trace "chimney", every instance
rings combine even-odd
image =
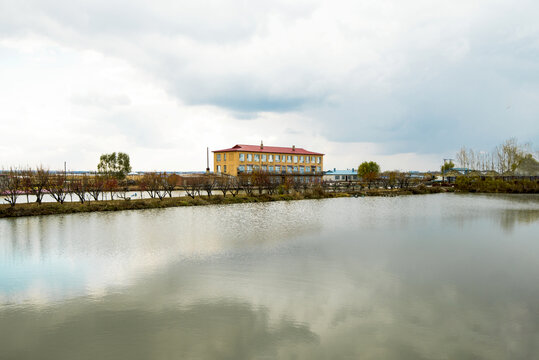
[[[292,146],[292,151],[295,151],[295,145]]]
[[[263,141],[261,141],[261,143],[260,148],[263,149],[264,148],[263,143]]]

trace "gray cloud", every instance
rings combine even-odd
[[[187,104],[209,104],[240,114],[263,112],[300,112],[318,121],[324,135],[334,141],[387,143],[387,152],[411,151],[428,152],[434,147],[446,152],[463,145],[489,147],[509,136],[516,136],[525,141],[537,142],[539,134],[537,115],[539,111],[539,31],[534,16],[539,10],[539,5],[532,1],[524,0],[511,3],[480,1],[432,5],[419,1],[405,4],[390,2],[369,7],[362,3],[299,2],[298,6],[279,1],[259,3],[238,1],[221,5],[208,1],[194,3],[185,1],[170,4],[139,1],[88,1],[76,3],[58,0],[53,2],[23,1],[3,5],[0,12],[0,35],[11,36],[38,34],[71,47],[96,50],[122,59],[147,73],[172,95]],[[75,102],[108,107],[110,100],[74,98]]]

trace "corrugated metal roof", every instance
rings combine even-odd
[[[294,154],[303,155],[323,155],[325,154],[314,152],[308,151],[302,148],[282,147],[270,146],[250,145],[242,145],[238,144],[233,147],[228,149],[216,150],[211,152],[237,152],[244,151],[249,152],[272,153]]]
[[[325,175],[357,175],[357,171],[353,170],[330,170],[325,173]]]

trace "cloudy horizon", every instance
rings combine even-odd
[[[293,145],[326,154],[325,168],[353,168],[363,161],[377,161],[384,170],[438,170],[444,158],[452,158],[462,146],[488,152],[511,136],[523,143],[539,144],[539,26],[536,20],[539,4],[532,1],[468,1],[436,2],[424,0],[398,1],[250,1],[231,0],[226,2],[202,1],[66,1],[0,0],[0,130],[0,167],[42,165],[59,170],[65,161],[72,170],[94,170],[101,154],[120,151],[130,154],[133,170],[203,170],[206,166],[206,147],[213,151],[238,144]]]

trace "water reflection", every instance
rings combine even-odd
[[[91,214],[0,222],[0,266],[9,273],[0,278],[4,306],[0,304],[0,329],[11,329],[0,340],[0,347],[8,358],[127,358],[248,359],[252,358],[307,359],[349,358],[354,359],[531,359],[539,356],[539,284],[538,202],[492,197],[439,195],[392,198],[339,199],[316,201],[157,210],[106,214]],[[517,217],[507,232],[503,219]]]

